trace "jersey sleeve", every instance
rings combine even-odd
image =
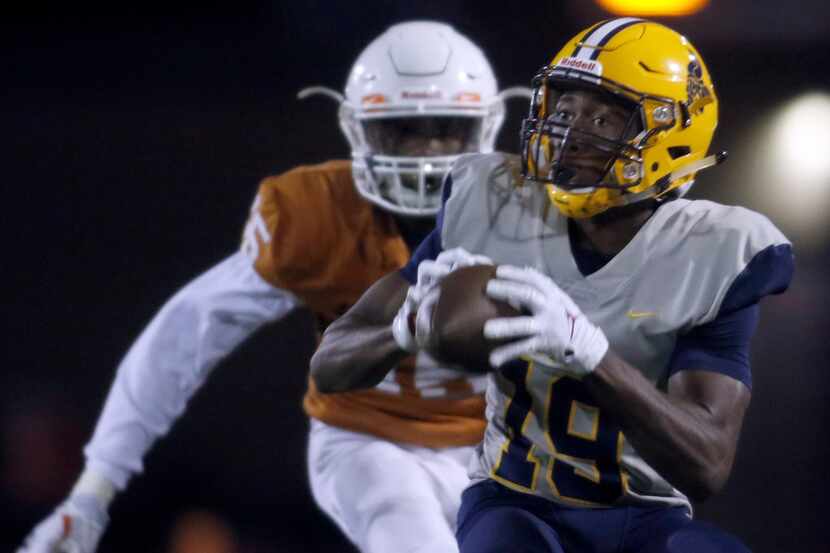
[[[757,327],[759,319],[759,302],[764,296],[781,293],[787,289],[792,278],[794,267],[792,251],[790,244],[769,245],[755,255],[742,272],[734,279],[721,303],[718,315],[711,321],[693,328],[688,332],[679,336],[669,364],[669,376],[683,370],[707,370],[724,374],[742,382],[751,390],[752,382],[750,355],[751,339]]]
[[[442,206],[437,216],[435,227],[416,249],[407,264],[400,270],[400,274],[409,282],[414,285],[417,281],[417,273],[418,265],[423,261],[429,259],[434,260],[443,250],[441,237],[446,203],[452,192],[452,180],[451,173],[446,174],[442,191]]]
[[[339,214],[332,212],[331,205],[341,205],[344,211],[352,208],[344,198],[335,197],[341,188],[337,184],[337,171],[314,170],[309,167],[300,167],[279,175],[267,178],[261,183],[243,234],[242,250],[253,260],[255,270],[265,281],[282,288],[296,290],[313,278],[328,278],[325,272],[327,266],[337,264],[340,256],[336,231],[349,229],[337,229],[337,222],[331,219]],[[318,284],[324,286],[334,284],[327,280]]]
[[[735,311],[756,303],[764,296],[783,293],[790,285],[794,271],[794,258],[791,245],[787,243],[769,245],[754,256],[751,260],[732,282],[720,306],[719,314]]]
[[[669,377],[683,370],[706,370],[727,375],[743,383],[751,390],[752,380],[749,351],[751,339],[757,327],[759,316],[759,305],[755,303],[732,312],[721,315],[714,320],[694,328],[689,332],[678,337],[669,365]]]
[[[179,290],[159,311],[132,346],[119,367],[92,437],[84,450],[89,468],[105,476],[122,490],[131,476],[143,470],[143,457],[158,437],[166,434],[175,420],[183,413],[189,400],[204,382],[216,364],[265,323],[283,317],[299,303],[294,296],[263,281],[253,269],[249,260],[243,253],[237,253],[220,263]]]

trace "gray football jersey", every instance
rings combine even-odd
[[[491,257],[496,263],[533,267],[549,275],[577,303],[588,318],[604,330],[612,348],[662,390],[666,387],[670,357],[678,335],[714,319],[731,284],[758,252],[770,246],[789,242],[765,217],[750,210],[703,201],[674,200],[661,206],[623,250],[600,269],[586,277],[579,271],[571,250],[566,218],[549,202],[542,186],[535,183],[520,184],[517,159],[504,153],[462,156],[452,169],[452,193],[445,206],[442,230],[443,249],[458,247]],[[581,382],[548,366],[516,361],[491,374],[487,390],[487,430],[470,472],[474,481],[491,478],[511,488],[571,506],[601,507],[616,504],[642,504],[655,503],[690,506],[688,499],[651,468],[628,443],[615,421],[599,410]]]

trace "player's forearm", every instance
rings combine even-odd
[[[406,296],[409,284],[396,270],[382,278],[369,288],[351,309],[328,327],[311,361],[311,376],[318,390],[324,393],[333,393],[374,386],[399,362],[410,354],[402,350],[394,339],[391,324]]]
[[[347,315],[330,325],[311,361],[311,376],[318,390],[324,393],[332,393],[371,387],[379,383],[388,372],[409,354],[401,350],[393,338],[390,324],[368,324]]]
[[[734,444],[731,436],[715,421],[705,405],[669,395],[653,386],[640,372],[610,351],[593,373],[584,380],[601,408],[611,413],[622,425],[626,437],[648,463],[673,485],[696,500],[702,500],[716,492],[723,486],[729,474],[734,456]]]

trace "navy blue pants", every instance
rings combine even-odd
[[[464,492],[458,518],[457,537],[461,553],[749,553],[749,549],[733,536],[704,522],[692,521],[683,507],[619,507],[604,509],[584,509],[563,507],[545,499],[513,491],[491,480],[472,486]]]

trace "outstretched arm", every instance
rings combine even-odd
[[[263,280],[252,266],[251,260],[242,253],[236,253],[184,286],[159,311],[132,346],[118,368],[117,372],[92,438],[84,450],[88,466],[109,479],[119,488],[123,488],[131,475],[143,469],[142,458],[157,438],[167,433],[173,423],[184,411],[189,400],[202,385],[216,365],[265,323],[281,318],[300,303],[291,293],[274,287]]]
[[[158,438],[166,434],[218,362],[265,323],[283,317],[299,303],[292,294],[268,285],[254,270],[250,258],[238,252],[188,284],[169,300],[140,335],[120,365],[91,439],[85,449],[86,468],[66,501],[30,533],[19,553],[51,553],[55,551],[93,553],[108,522],[108,505],[118,490],[123,489],[132,475],[141,472],[145,455]]]

